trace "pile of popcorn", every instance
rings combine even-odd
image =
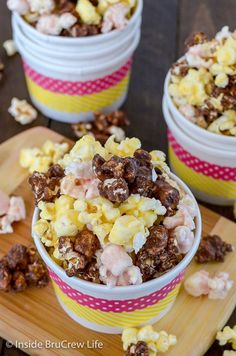
[[[33,147],[35,148],[24,148],[20,151],[20,155],[19,162],[22,168],[28,169],[29,173],[33,173],[35,171],[42,173],[46,173],[51,166],[56,163],[69,151],[69,147],[68,143],[56,143],[48,139],[41,148]]]
[[[33,246],[26,247],[26,246],[19,244],[14,244],[11,248],[7,254],[0,259],[0,291],[9,292],[22,292],[27,288],[32,286],[41,288],[48,284],[49,280],[47,269],[40,257],[35,247]]]
[[[136,138],[127,138],[119,143],[115,142],[114,136],[110,137],[103,146],[90,135],[82,137],[68,153],[56,164],[52,165],[46,173],[35,171],[29,179],[35,198],[36,204],[40,211],[39,218],[33,227],[34,235],[41,240],[54,260],[65,269],[68,276],[76,276],[82,279],[111,286],[119,286],[137,284],[156,278],[172,268],[179,263],[192,247],[194,240],[195,218],[197,211],[196,203],[169,177],[169,169],[165,162],[165,155],[159,151],[147,152],[141,148],[141,142]]]
[[[183,57],[172,66],[169,91],[174,103],[182,114],[189,120],[199,126],[213,133],[230,136],[236,136],[236,38],[236,32],[230,32],[226,25],[212,40],[208,40],[203,33],[196,33],[191,41],[188,45],[188,51]]]
[[[139,329],[135,328],[128,328],[123,330],[122,336],[123,348],[125,352],[125,356],[138,356],[142,355],[147,356],[154,356],[159,353],[164,353],[168,351],[170,347],[176,345],[177,341],[176,336],[172,335],[168,335],[165,331],[156,332],[152,326],[148,325],[143,327]]]
[[[122,30],[127,24],[134,12],[137,4],[137,0],[7,0],[7,4],[9,9],[16,12],[20,15],[40,32],[49,35],[76,37],[80,37],[96,35],[100,33],[107,33],[115,29]]]
[[[24,220],[26,217],[26,211],[24,201],[22,197],[17,196],[13,196],[9,197],[8,195],[1,191],[0,192],[0,234],[6,234],[13,233],[13,228],[12,224],[19,221]]]

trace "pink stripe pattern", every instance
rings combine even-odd
[[[182,162],[187,166],[195,171],[204,175],[218,180],[222,180],[227,181],[236,182],[236,167],[226,167],[214,164],[209,163],[205,161],[199,159],[188,152],[178,143],[172,134],[170,130],[168,130],[168,139],[169,143],[173,150],[175,154],[179,159]]]
[[[72,81],[67,81],[59,80],[45,76],[37,72],[33,69],[25,62],[23,62],[23,65],[25,73],[34,83],[46,90],[50,91],[54,93],[62,94],[74,96],[78,96],[91,95],[103,91],[112,87],[116,85],[124,78],[125,78],[130,70],[132,63],[132,58],[127,63],[118,70],[110,75],[95,80],[74,82]]]
[[[161,289],[149,295],[140,298],[123,300],[111,300],[96,298],[82,293],[72,288],[60,279],[53,271],[49,269],[49,273],[51,278],[55,282],[62,292],[75,301],[80,304],[89,308],[106,312],[112,312],[117,313],[126,312],[130,312],[143,309],[147,307],[155,304],[159,301],[164,299],[182,280],[184,276],[185,271],[181,272],[178,276],[167,285]]]

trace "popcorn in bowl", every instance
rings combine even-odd
[[[67,154],[45,173],[34,172],[29,179],[39,212],[39,217],[33,226],[33,233],[36,238],[41,240],[51,258],[64,269],[69,277],[75,277],[99,284],[105,284],[111,287],[120,286],[137,285],[162,275],[177,265],[192,248],[194,241],[195,219],[198,209],[194,200],[174,181],[164,160],[164,155],[158,151],[148,152],[141,148],[141,142],[136,138],[127,138],[119,143],[115,142],[112,135],[103,146],[90,135],[82,137]]]
[[[80,37],[91,36],[103,33],[107,33],[115,29],[122,30],[127,25],[129,20],[132,16],[136,8],[137,0],[99,0],[95,1],[91,0],[40,0],[8,0],[7,5],[10,10],[15,12],[22,16],[24,20],[36,28],[38,31],[47,35],[74,37]]]
[[[195,124],[213,133],[223,135],[236,137],[236,103],[235,98],[236,80],[235,82],[236,74],[235,68],[236,60],[236,32],[230,32],[226,25],[212,40],[207,39],[203,33],[196,33],[188,44],[188,49],[184,56],[173,65],[170,74],[169,93],[175,105],[183,116]]]

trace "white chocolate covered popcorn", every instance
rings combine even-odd
[[[8,112],[14,117],[16,121],[23,125],[29,124],[37,118],[37,111],[25,100],[20,100],[16,98],[13,98],[11,102],[11,106],[9,107]]]
[[[12,196],[13,197],[8,197],[4,192],[0,191],[0,234],[5,234],[12,233],[13,231],[12,223],[23,220],[26,218],[26,212],[25,205],[24,201],[22,197]]]
[[[112,29],[116,29],[121,30],[126,26],[128,22],[127,15],[130,12],[129,7],[121,3],[118,3],[108,8],[105,13],[102,25],[102,33],[106,33],[111,31]]]
[[[179,226],[175,228],[173,232],[173,236],[175,239],[179,252],[182,253],[187,254],[185,253],[189,252],[192,247],[194,240],[194,235],[190,228],[186,226]]]
[[[14,11],[21,15],[26,15],[29,11],[30,9],[28,0],[7,0],[7,5],[9,9],[9,10]]]
[[[208,299],[225,299],[229,290],[232,289],[233,281],[229,280],[229,276],[228,273],[222,272],[218,272],[211,278],[208,272],[202,270],[193,274],[187,278],[184,284],[185,289],[187,293],[195,297],[198,297],[202,295],[208,295]]]
[[[17,52],[17,48],[15,43],[12,39],[8,39],[10,40],[6,40],[3,44],[3,47],[5,50],[8,56],[10,57],[16,54]]]
[[[30,8],[31,12],[35,12],[40,14],[41,15],[48,14],[52,11],[54,10],[55,6],[55,1],[53,0],[28,0],[28,1]]]

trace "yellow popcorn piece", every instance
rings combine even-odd
[[[228,85],[229,81],[229,80],[228,76],[224,73],[221,73],[217,75],[215,79],[215,82],[216,86],[223,88],[224,88]]]
[[[228,132],[233,136],[235,136],[236,134],[236,112],[233,110],[227,110],[229,111],[225,111],[223,115],[211,123],[208,128],[208,131],[213,132],[219,134],[223,134],[224,132]]]
[[[137,0],[99,0],[98,6],[97,8],[98,12],[102,15],[104,15],[107,9],[111,6],[115,4],[120,3],[125,5],[131,9],[135,7],[137,2]]]
[[[55,221],[56,217],[56,213],[55,204],[53,203],[48,203],[41,201],[40,201],[38,205],[38,207],[41,211],[40,214],[40,218],[44,220]]]
[[[105,148],[111,155],[115,155],[121,157],[132,157],[137,149],[141,148],[141,143],[139,139],[135,138],[127,138],[119,143],[115,143],[115,136],[113,135],[106,141]]]
[[[126,351],[131,344],[136,344],[138,341],[137,337],[138,329],[134,328],[126,328],[128,329],[124,329],[122,335],[123,349]]]
[[[93,231],[94,233],[98,238],[102,246],[104,246],[107,242],[108,244],[108,237],[111,230],[113,226],[113,225],[108,223],[104,223],[93,227]]]
[[[216,57],[219,64],[226,65],[226,66],[230,65],[234,65],[236,62],[236,41],[231,37],[225,41],[224,45],[218,47],[217,51],[216,52]]]
[[[75,199],[71,197],[66,195],[63,195],[56,199],[55,204],[56,218],[58,218],[62,216],[65,212],[65,211],[72,210],[73,210],[74,206]]]
[[[154,168],[158,168],[168,173],[170,172],[170,168],[168,166],[166,162],[166,156],[164,152],[158,150],[154,150],[150,152],[151,157],[151,161],[154,167]]]
[[[88,0],[78,0],[76,7],[76,10],[80,16],[83,22],[84,23],[90,25],[97,25],[99,24],[101,20],[101,16],[100,15],[97,11],[95,6]]]
[[[225,328],[221,331],[217,332],[216,338],[219,342],[219,345],[223,346],[227,344],[227,343],[231,343],[234,350],[236,350],[236,325],[232,328],[228,326],[224,327]]]
[[[20,166],[28,169],[31,175],[35,170],[41,173],[46,173],[51,165],[56,164],[65,154],[69,150],[69,145],[66,143],[58,144],[48,140],[44,144],[41,148],[25,148],[21,150],[19,160]]]
[[[55,234],[55,232],[51,223],[46,220],[42,219],[40,219],[34,224],[33,228],[33,232],[42,242],[46,247],[54,246],[55,242],[57,238]]]
[[[105,149],[100,143],[101,142],[96,141],[94,137],[90,135],[86,135],[76,142],[76,143],[70,152],[63,157],[63,159],[58,162],[64,169],[68,164],[69,164],[74,161],[90,161],[94,158],[95,154],[100,154],[103,158],[107,159],[107,153]]]
[[[66,236],[74,236],[79,232],[77,231],[82,230],[82,229],[84,225],[78,218],[79,214],[77,211],[73,210],[68,210],[62,215],[54,222],[54,227],[57,237]]]
[[[149,235],[148,231],[140,220],[133,216],[129,215],[125,215],[120,217],[119,217],[114,224],[110,233],[109,237],[109,241],[116,244],[125,246],[128,250],[133,248],[133,241],[138,234],[143,236],[145,238]]]
[[[223,94],[220,94],[217,98],[211,97],[209,101],[210,101],[210,102],[214,107],[216,109],[220,111],[223,109],[221,102],[222,100]]]
[[[192,105],[202,105],[207,98],[207,94],[205,88],[206,84],[208,84],[212,78],[210,74],[206,69],[202,68],[198,70],[194,69],[189,70],[187,75],[181,79],[178,88],[180,95],[185,97],[186,98],[188,103]]]
[[[123,348],[126,352],[129,347],[132,344],[136,345],[140,340],[144,342],[148,345],[149,354],[154,356],[161,352],[167,352],[171,346],[174,346],[177,342],[176,336],[167,334],[165,331],[156,332],[151,325],[143,327],[139,329],[135,328],[128,328],[123,330],[122,337]]]

